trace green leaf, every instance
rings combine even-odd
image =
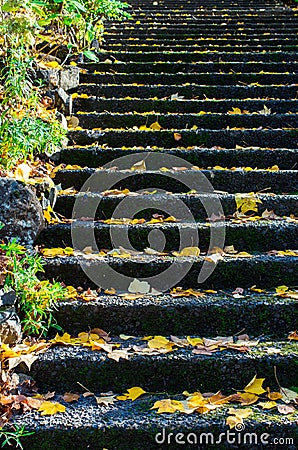
[[[90,60],[94,62],[98,62],[99,60],[98,58],[93,51],[89,50],[87,50],[83,52],[84,56]]]

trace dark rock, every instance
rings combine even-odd
[[[34,192],[22,183],[13,179],[7,178],[0,178],[0,221],[5,225],[0,231],[0,238],[7,238],[5,239],[17,238],[20,243],[27,245],[33,245],[38,235],[44,227],[44,221],[42,208]]]
[[[55,107],[62,113],[67,116],[70,116],[72,113],[72,99],[71,95],[68,95],[63,88],[59,87],[60,88],[56,89],[54,93],[55,97]]]
[[[6,344],[13,345],[20,341],[22,336],[20,320],[16,312],[15,306],[16,298],[16,293],[12,290],[5,293],[2,289],[0,292],[0,342]]]
[[[80,68],[75,66],[67,66],[69,67],[64,67],[64,68],[60,73],[60,77],[59,84],[58,86],[66,91],[75,88],[79,85],[79,80]]]
[[[72,89],[77,87],[79,83],[79,78],[80,68],[75,66],[67,66],[62,69],[64,70],[50,69],[40,69],[37,74],[38,77],[43,79],[46,83],[49,89],[61,88],[65,91]]]

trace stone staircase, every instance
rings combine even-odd
[[[55,391],[58,399],[66,391],[83,392],[77,382],[98,395],[104,392],[122,393],[132,386],[140,386],[150,394],[134,401],[118,402],[111,406],[98,406],[92,396],[68,405],[65,413],[46,418],[31,410],[14,422],[36,432],[24,441],[24,447],[29,449],[147,449],[184,447],[172,438],[168,446],[155,441],[155,435],[165,429],[167,434],[214,432],[215,438],[227,431],[225,408],[206,415],[158,414],[150,409],[156,400],[188,391],[215,392],[243,389],[255,374],[273,388],[277,388],[276,372],[280,385],[287,387],[297,386],[297,344],[286,338],[297,326],[298,299],[274,296],[276,286],[297,287],[298,257],[285,251],[297,249],[298,225],[294,218],[298,209],[297,165],[298,121],[297,43],[298,11],[286,7],[279,1],[248,1],[132,0],[133,21],[107,24],[99,63],[82,64],[81,84],[73,96],[74,111],[80,126],[69,131],[70,144],[61,154],[62,167],[56,173],[55,182],[65,190],[71,188],[81,192],[58,195],[55,212],[75,221],[50,225],[39,240],[46,247],[75,247],[82,255],[46,259],[45,276],[85,290],[103,287],[97,299],[89,302],[76,300],[61,303],[54,315],[64,331],[72,335],[95,328],[103,329],[125,348],[147,335],[216,337],[235,335],[243,331],[251,337],[261,337],[259,344],[246,353],[229,350],[208,355],[194,354],[188,347],[160,355],[137,355],[115,362],[99,352],[80,347],[55,346],[38,358],[30,372],[42,392]],[[286,448],[295,449],[298,443],[297,415],[283,416],[270,410],[255,413],[246,422],[246,431],[270,434],[272,448],[283,448],[286,436],[295,439]],[[258,215],[264,220],[239,220],[235,217],[237,193],[257,192]],[[121,296],[134,278],[149,281],[151,293],[131,299]],[[227,254],[215,261],[208,259],[211,248],[211,243],[234,246],[240,257]],[[222,442],[212,445],[203,442],[194,448],[268,448],[259,441],[257,445]],[[196,258],[165,256],[159,253],[177,251],[198,245],[202,254]],[[201,289],[205,296],[172,297],[168,289],[177,287]],[[103,223],[107,219],[123,217],[145,219],[144,223]],[[154,213],[177,218],[177,222],[148,223]],[[102,258],[84,257],[87,246],[106,252]],[[128,190],[130,195],[107,195],[102,192],[113,189]],[[118,338],[120,334],[136,336],[128,341]],[[244,289],[243,296],[233,293],[238,286]],[[275,213],[265,221],[266,209]],[[198,275],[205,270],[207,275],[198,282]],[[120,257],[110,251],[120,248]],[[255,284],[262,292],[250,290]],[[144,253],[146,247],[156,251]]]

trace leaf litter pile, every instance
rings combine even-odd
[[[2,384],[0,395],[0,426],[4,426],[15,414],[21,414],[35,409],[43,416],[67,412],[67,404],[78,402],[81,398],[92,397],[99,407],[114,407],[116,402],[133,401],[144,395],[153,401],[151,408],[158,414],[205,414],[220,408],[225,408],[226,418],[226,425],[232,428],[255,413],[270,410],[275,410],[281,415],[288,415],[292,417],[297,413],[298,395],[295,388],[289,389],[279,386],[279,392],[271,392],[269,387],[263,388],[264,378],[254,377],[251,381],[243,390],[234,392],[229,395],[225,395],[220,391],[214,393],[184,392],[176,398],[167,397],[156,400],[156,395],[161,396],[161,393],[146,392],[143,388],[136,386],[130,388],[120,395],[112,392],[95,394],[78,382],[85,392],[81,395],[77,392],[66,392],[62,395],[58,395],[53,392],[39,394],[36,384],[32,378],[22,373],[14,373],[14,369],[22,362],[30,372],[31,366],[38,358],[40,354],[55,346],[79,346],[95,352],[99,351],[104,353],[108,358],[118,363],[121,358],[127,360],[136,355],[154,356],[174,352],[180,349],[189,349],[193,354],[209,356],[226,350],[238,352],[249,352],[251,348],[258,345],[259,340],[251,340],[245,335],[212,338],[212,339],[188,336],[184,337],[146,336],[139,338],[122,334],[118,338],[113,340],[108,333],[98,327],[88,332],[80,332],[77,337],[73,337],[66,333],[62,335],[57,334],[53,339],[37,341],[33,338],[13,347],[1,344]],[[289,333],[288,339],[293,340],[298,340],[297,331]]]

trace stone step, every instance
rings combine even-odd
[[[297,88],[296,84],[288,85],[259,85],[226,85],[219,86],[211,85],[199,85],[195,83],[188,85],[177,84],[171,85],[144,85],[126,84],[124,93],[123,86],[113,83],[112,85],[80,84],[76,90],[79,93],[89,95],[100,96],[100,102],[94,101],[96,99],[80,98],[76,98],[74,102],[75,108],[79,109],[103,111],[107,110],[112,111],[119,111],[120,105],[117,109],[113,108],[113,104],[124,105],[123,99],[126,95],[136,99],[128,109],[121,109],[128,112],[136,110],[141,112],[153,110],[155,103],[146,103],[146,99],[170,97],[173,94],[177,93],[186,99],[179,102],[179,109],[189,99],[196,97],[203,99],[208,106],[209,110],[213,110],[205,97],[217,99],[233,99],[233,103],[236,102],[242,106],[244,101],[250,102],[250,99],[264,99],[260,102],[270,99],[279,98],[280,100],[274,104],[278,107],[294,105],[297,98]],[[157,103],[159,111],[175,111],[178,106],[174,105],[170,102]],[[193,103],[189,103],[189,110],[184,107],[183,112],[193,112]],[[166,105],[170,108],[175,109],[161,109],[162,105]],[[200,103],[200,108],[198,112],[203,109],[204,105]],[[143,104],[150,109],[144,109]],[[291,100],[285,104],[284,100]],[[217,105],[217,102],[213,102],[212,105]],[[92,102],[92,106],[89,106],[89,102]],[[101,106],[103,103],[104,109]]]
[[[141,146],[145,147],[158,146],[167,148],[176,147],[202,146],[210,148],[216,146],[235,149],[236,145],[246,147],[254,146],[276,148],[278,147],[293,148],[297,145],[298,133],[298,128],[289,129],[259,130],[252,129],[228,130],[224,129],[220,130],[209,129],[187,130],[175,129],[171,130],[147,131],[136,130],[138,131],[112,129],[108,131],[94,130],[75,130],[69,132],[69,141],[70,145],[89,145],[97,143],[99,146],[104,144],[111,147],[116,147],[121,143],[124,147]],[[174,134],[178,130],[182,136],[180,140],[175,140]]]
[[[82,74],[80,78],[82,83],[95,83],[99,85],[104,84],[129,84],[133,83],[150,84],[175,84],[179,85],[185,83],[192,83],[204,85],[208,85],[212,84],[220,86],[229,85],[250,84],[254,83],[265,84],[296,84],[297,80],[297,76],[292,73],[217,73],[207,73],[194,72],[190,73],[163,74],[151,73],[143,73],[131,74],[127,73],[103,74],[97,74],[91,73]]]
[[[207,43],[188,45],[177,44],[175,45],[160,45],[156,43],[152,45],[135,43],[131,44],[125,44],[124,49],[121,48],[122,44],[118,43],[117,44],[103,45],[102,46],[103,51],[117,51],[122,50],[126,52],[129,51],[137,51],[141,52],[144,51],[148,52],[152,51],[169,52],[187,52],[191,53],[197,51],[213,51],[224,52],[228,50],[231,52],[246,52],[249,50],[256,53],[258,51],[262,53],[266,52],[270,52],[278,50],[285,52],[297,52],[297,45],[289,44],[263,44],[265,43],[252,45],[246,44],[231,45],[231,44],[222,45]]]
[[[231,192],[248,192],[253,191],[258,192],[264,190],[277,193],[293,193],[297,192],[297,170],[263,170],[253,171],[221,170],[215,169],[209,170],[205,169],[201,170],[183,170],[177,171],[169,169],[168,171],[158,170],[137,171],[121,170],[98,169],[93,177],[93,184],[91,183],[89,189],[93,186],[97,186],[98,192],[108,189],[123,189],[124,187],[133,191],[137,191],[141,189],[164,189],[165,185],[168,191],[181,193],[196,188],[198,192],[211,192],[212,189]],[[73,171],[67,175],[72,177],[72,186],[75,188],[80,188],[82,181],[87,179],[95,172],[87,169],[81,174],[82,178]],[[130,164],[135,159],[135,163],[141,161],[139,158],[130,158]],[[153,163],[162,164],[163,160],[159,159]],[[167,164],[168,159],[165,154],[164,164]]]
[[[255,23],[254,26],[250,23],[237,24],[230,21],[223,26],[220,22],[211,24],[206,21],[205,28],[203,23],[191,23],[189,21],[175,24],[172,23],[156,25],[152,23],[143,22],[140,26],[135,24],[118,26],[118,27],[111,26],[106,29],[103,35],[104,37],[106,36],[122,34],[139,35],[162,34],[166,33],[170,34],[175,32],[176,36],[182,33],[186,35],[189,31],[189,37],[196,33],[200,36],[212,37],[212,31],[214,31],[213,36],[218,35],[222,35],[225,33],[232,33],[228,35],[234,35],[237,33],[252,35],[257,34],[263,36],[274,36],[277,34],[284,36],[284,23],[279,23],[273,22],[274,28],[268,29],[267,24]],[[287,28],[289,33],[287,36],[295,35],[295,22],[289,22]]]
[[[203,62],[185,63],[159,62],[155,63],[133,62],[118,62],[113,64],[103,62],[101,63],[91,64],[87,66],[89,74],[98,73],[112,72],[116,74],[126,73],[128,74],[147,73],[162,73],[169,74],[181,72],[188,73],[217,73],[223,71],[227,73],[232,71],[244,73],[258,73],[260,70],[260,62],[242,62],[244,63],[232,62],[227,63],[225,62]],[[297,68],[297,63],[284,62],[270,63],[262,62],[262,72],[285,73],[294,72]]]
[[[289,52],[285,53],[281,51],[261,53],[245,52],[240,53],[226,52],[195,52],[191,53],[185,52],[175,52],[161,53],[156,51],[154,52],[142,52],[141,56],[142,62],[157,62],[161,61],[168,62],[175,62],[179,61],[188,62],[192,62],[196,61],[201,62],[205,61],[206,62],[212,61],[219,62],[244,62],[248,61],[269,62],[282,62],[286,60],[290,62],[294,62],[298,61],[298,57],[296,52]],[[140,62],[140,52],[123,52],[115,51],[113,52],[101,52],[97,55],[100,61],[104,61],[109,58],[113,63],[114,59],[121,62]]]
[[[294,99],[288,100],[276,100],[268,98],[258,99],[205,99],[203,100],[195,98],[191,99],[184,98],[178,101],[170,100],[171,96],[176,94],[182,97],[184,93],[194,96],[203,97],[203,90],[210,96],[210,88],[197,90],[195,86],[192,86],[193,90],[184,92],[183,86],[167,86],[167,96],[162,99],[118,98],[100,98],[100,102],[96,96],[84,97],[76,97],[73,101],[74,111],[93,112],[103,113],[102,116],[94,116],[102,118],[104,113],[125,113],[130,114],[131,119],[137,117],[134,113],[160,113],[178,113],[182,119],[183,115],[190,114],[190,117],[197,117],[198,121],[205,120],[213,120],[220,117],[220,120],[232,120],[245,118],[246,114],[239,116],[239,114],[234,114],[222,115],[230,112],[234,112],[233,108],[238,108],[242,111],[247,111],[251,113],[257,113],[264,110],[264,105],[271,110],[271,114],[258,116],[263,120],[273,119],[290,112],[295,113],[292,118],[296,119],[296,115],[298,111],[298,100]],[[108,94],[105,86],[96,86],[98,90],[98,95]],[[87,85],[85,90],[93,92],[95,95],[95,85]],[[215,113],[220,113],[220,116],[205,116],[204,112]],[[154,94],[154,89],[147,87],[147,95]],[[115,86],[113,92],[110,88],[110,95],[114,94],[116,90],[122,88]],[[255,116],[248,115],[249,120],[254,120]],[[287,115],[283,117],[286,120],[292,116]],[[166,93],[165,90],[158,93],[162,95]],[[142,118],[147,121],[147,114]],[[127,86],[125,92],[131,88]],[[82,91],[84,86],[80,85]],[[82,121],[83,116],[79,117]]]
[[[169,113],[165,114],[153,111],[145,114],[141,113],[132,112],[124,113],[90,113],[78,111],[75,115],[79,121],[79,126],[85,129],[102,129],[107,132],[110,129],[120,129],[127,128],[132,129],[135,127],[148,126],[157,121],[162,128],[167,129],[171,129],[174,125],[176,129],[190,129],[193,127],[200,129],[209,129],[238,128],[269,128],[280,129],[281,124],[285,127],[290,128],[294,128],[298,126],[298,113],[280,114],[275,113],[267,115],[255,113],[256,114],[227,114],[221,113],[213,114],[183,113]],[[179,104],[176,109],[179,110]]]
[[[135,278],[149,280],[151,286],[160,292],[165,291],[174,286],[181,286],[186,289],[193,285],[206,289],[215,289],[234,288],[237,279],[241,283],[241,287],[246,288],[254,284],[262,288],[270,288],[280,285],[295,286],[297,282],[298,258],[294,256],[275,256],[262,253],[257,253],[252,256],[242,257],[225,257],[215,266],[214,262],[205,261],[203,255],[196,258],[186,257],[154,256],[144,255],[140,257],[121,258],[113,257],[101,257],[92,260],[84,257],[74,256],[49,258],[45,259],[44,274],[40,275],[47,279],[53,279],[62,281],[67,285],[79,286],[85,289],[97,287],[100,285],[107,289],[112,287],[118,290],[127,291],[129,285]],[[197,280],[204,264],[203,274],[213,272],[207,279],[198,285]],[[122,276],[116,277],[112,275],[121,274]],[[94,281],[89,280],[91,275]],[[81,268],[87,271],[88,275]]]
[[[83,221],[78,220],[70,224],[57,224],[46,227],[37,241],[47,247],[57,247],[72,246],[72,229],[81,235],[79,251],[90,246],[90,235],[94,236],[98,249],[110,249],[122,247],[129,248],[143,252],[146,245],[152,246],[155,250],[169,252],[178,248],[182,238],[184,247],[191,246],[198,235],[200,249],[204,252],[208,251],[210,244],[210,236],[212,232],[225,232],[225,246],[233,245],[237,251],[253,252],[257,251],[284,250],[296,248],[298,239],[298,222],[271,220],[273,221],[258,221],[244,224],[219,222],[213,223],[191,223],[183,222],[185,215],[191,216],[189,211],[185,212],[185,204],[177,203],[176,207],[170,210],[176,211],[175,218],[182,222],[174,223],[125,225],[110,225],[103,223]],[[146,205],[127,198],[125,202],[126,217],[134,217],[130,214],[140,203],[144,209],[151,209],[155,214],[156,210],[170,211],[166,203],[158,205],[158,208],[154,208],[154,200]],[[123,218],[116,214],[113,218]],[[137,216],[143,217],[141,212]],[[215,210],[214,215],[219,212]]]
[[[275,365],[281,386],[287,387],[294,386],[297,379],[297,344],[286,341],[265,341],[252,347],[248,354],[227,350],[214,353],[210,356],[193,354],[191,348],[178,349],[173,352],[154,356],[146,355],[134,355],[127,360],[121,359],[117,362],[108,358],[105,352],[95,351],[80,347],[62,346],[52,348],[40,355],[38,360],[32,364],[30,374],[43,391],[61,393],[80,390],[78,386],[78,382],[87,387],[92,392],[105,392],[110,391],[122,393],[129,387],[140,386],[147,392],[163,392],[166,388],[167,394],[176,394],[185,391],[193,392],[202,389],[206,392],[217,392],[219,386],[224,386],[225,390],[239,390],[246,386],[247,382],[257,374],[266,376],[266,381],[271,386],[275,386],[274,369]],[[123,342],[122,348],[145,343],[136,339]],[[275,354],[268,355],[268,350],[271,346],[278,350]],[[240,331],[237,326],[235,332]]]
[[[284,37],[284,23],[278,23],[274,22],[274,29],[268,29],[268,24],[258,23],[237,23],[237,21],[229,21],[223,25],[219,22],[208,23],[208,21],[195,23],[190,23],[189,21],[177,23],[160,24],[156,25],[153,23],[143,21],[143,23],[138,25],[134,23],[130,24],[119,24],[118,26],[113,24],[107,27],[103,35],[103,36],[112,34],[127,33],[137,32],[138,33],[145,32],[162,33],[169,32],[167,33],[175,32],[177,35],[189,31],[190,37],[195,31],[197,34],[206,32],[205,36],[212,35],[212,31],[214,32],[213,36],[219,34],[232,31],[234,33],[241,31],[249,35],[259,32],[268,36],[269,35],[282,34]],[[287,29],[290,34],[295,32],[295,23],[288,22],[287,25]]]
[[[172,210],[179,203],[184,202],[196,221],[205,221],[208,214],[203,204],[207,204],[215,209],[219,200],[225,216],[230,216],[234,214],[236,209],[235,196],[232,194],[174,194],[170,195],[169,194],[141,194],[136,198],[141,198],[138,201],[145,206],[155,201],[155,211],[161,205],[167,204],[167,209]],[[298,207],[298,195],[274,195],[258,194],[258,198],[263,202],[258,205],[258,212],[260,215],[266,210],[271,211],[280,216],[284,216],[297,215]],[[92,193],[86,193],[84,197],[86,201],[86,205],[91,203],[100,204],[100,208],[96,210],[95,220],[104,220],[108,217],[112,217],[115,209],[123,200],[123,196],[114,195],[108,196]],[[77,195],[59,195],[55,205],[55,211],[68,218],[71,218]],[[59,180],[66,187],[70,187],[79,174],[64,173]],[[145,210],[141,212],[144,219],[150,220],[152,216],[152,211]],[[82,186],[83,180],[80,181]],[[154,195],[153,200],[150,199]],[[78,186],[79,190],[82,187]]]
[[[297,300],[273,296],[275,292],[257,294],[249,290],[244,292],[243,298],[234,298],[232,291],[224,292],[220,291],[214,294],[206,293],[204,297],[172,297],[169,293],[158,296],[146,295],[134,300],[128,300],[118,295],[99,294],[96,300],[87,301],[79,300],[71,300],[59,303],[53,313],[58,323],[64,331],[72,335],[76,335],[89,329],[98,328],[105,330],[112,330],[115,335],[121,334],[142,336],[151,335],[159,335],[168,336],[172,335],[229,336],[241,330],[249,335],[256,336],[263,334],[272,336],[276,338],[283,338],[290,330],[294,330],[297,324],[298,308]],[[238,282],[242,280],[235,280],[235,288]]]
[[[150,409],[156,401],[167,398],[166,394],[157,396],[151,395],[133,401],[117,402],[111,407],[99,406],[93,397],[85,398],[81,397],[79,401],[71,405],[66,404],[66,413],[55,416],[45,416],[41,418],[39,413],[33,410],[14,419],[14,424],[20,427],[25,426],[26,431],[35,431],[32,435],[22,439],[23,449],[28,450],[39,450],[41,441],[44,450],[49,450],[56,447],[58,440],[63,449],[76,450],[91,448],[95,450],[101,450],[105,448],[127,450],[137,450],[161,448],[161,444],[174,450],[178,450],[189,442],[191,446],[201,442],[202,445],[215,445],[219,448],[219,442],[225,442],[224,448],[233,448],[226,443],[229,430],[225,423],[230,405],[203,415],[194,414],[190,415],[182,414],[157,414]],[[295,421],[284,416],[277,417],[276,412],[271,410],[261,411],[253,405],[254,417],[245,420],[245,433],[229,434],[230,443],[240,435],[247,443],[251,432],[252,440],[261,450],[267,449],[270,441],[276,450],[282,450],[287,442],[287,450],[295,450],[298,439]],[[186,398],[182,396],[174,398],[181,400]],[[57,397],[54,399],[61,402],[61,398]],[[249,382],[247,377],[245,384]],[[246,445],[242,443],[242,449]],[[101,396],[99,391],[96,395]],[[179,423],[179,434],[177,429]]]
[[[171,39],[168,34],[164,37],[154,36],[147,37],[142,35],[139,38],[136,34],[134,37],[129,37],[121,36],[121,39],[115,35],[109,36],[105,35],[104,48],[107,46],[120,43],[120,45],[124,46],[130,43],[134,43],[140,45],[144,43],[147,44],[154,44],[152,41],[158,42],[158,45],[172,46],[179,45],[186,41],[190,45],[205,45],[207,43],[226,46],[231,45],[235,45],[245,43],[245,45],[257,45],[261,44],[268,45],[284,45],[285,43],[288,45],[297,45],[297,35],[290,35],[286,38],[279,37],[279,38],[261,35],[262,36],[248,36],[244,34],[237,37],[230,36],[226,38],[206,37],[191,37],[187,38],[183,36],[172,38]]]
[[[187,22],[194,25],[206,23],[208,25],[214,24],[216,26],[225,26],[229,24],[239,25],[237,23],[243,21],[245,25],[262,24],[285,24],[298,22],[297,21],[298,16],[297,11],[288,10],[287,12],[284,8],[283,10],[270,10],[261,12],[250,10],[251,11],[244,10],[240,11],[225,11],[223,16],[223,11],[218,11],[214,10],[211,15],[209,11],[190,12],[176,11],[169,11],[164,14],[161,13],[153,14],[148,11],[134,12],[133,18],[122,23],[113,22],[107,24],[106,29],[113,28],[131,27],[134,23],[134,21],[140,20],[150,24],[161,26],[182,24]]]

